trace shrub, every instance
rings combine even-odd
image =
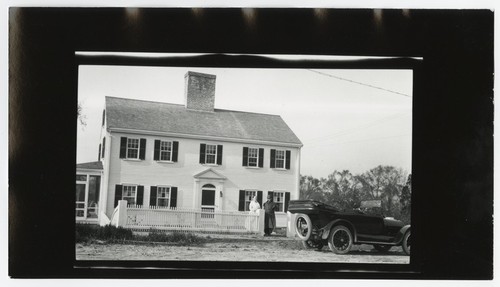
[[[206,242],[206,239],[191,233],[184,233],[178,232],[166,233],[162,232],[152,229],[149,234],[142,240],[152,242],[168,242],[177,243],[181,245],[201,244]]]
[[[75,242],[85,242],[95,240],[111,241],[124,240],[128,240],[133,239],[132,231],[125,229],[121,227],[117,227],[109,225],[103,226],[98,226],[86,224],[77,224],[75,227]]]

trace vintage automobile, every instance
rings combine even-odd
[[[297,235],[303,242],[304,247],[319,250],[328,243],[330,250],[337,254],[344,254],[348,253],[354,244],[369,244],[373,245],[375,249],[381,252],[385,252],[394,246],[402,246],[404,252],[410,256],[410,251],[411,243],[410,239],[411,233],[410,225],[404,225],[401,221],[379,215],[368,214],[360,209],[350,210],[341,210],[331,205],[312,200],[290,200],[288,211],[297,215],[294,222]]]

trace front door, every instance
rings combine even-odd
[[[201,202],[202,218],[214,218],[213,214],[215,210],[215,186],[211,185],[212,184],[207,184],[202,187],[202,195]]]

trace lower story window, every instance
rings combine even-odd
[[[277,204],[278,208],[278,210],[276,211],[283,212],[284,210],[284,192],[273,192],[273,201]]]
[[[157,201],[156,205],[158,206],[165,207],[169,207],[170,203],[170,187],[158,187],[157,190]]]
[[[253,197],[257,195],[257,192],[255,191],[245,191],[245,211],[249,211],[250,209],[249,210],[250,201],[251,203]]]
[[[122,200],[127,200],[127,204],[130,205],[134,205],[136,204],[137,186],[125,185],[124,184],[123,189]]]

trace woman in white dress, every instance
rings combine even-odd
[[[253,196],[251,201],[249,205],[249,213],[253,215],[256,214],[258,214],[259,211],[257,211],[261,208],[256,196]],[[256,228],[257,220],[258,220],[258,216],[249,216],[246,223],[247,225],[247,229],[252,230]]]
[[[251,201],[249,205],[249,206],[250,213],[258,213],[259,208],[260,210],[260,205],[258,201],[256,196],[253,196]]]

